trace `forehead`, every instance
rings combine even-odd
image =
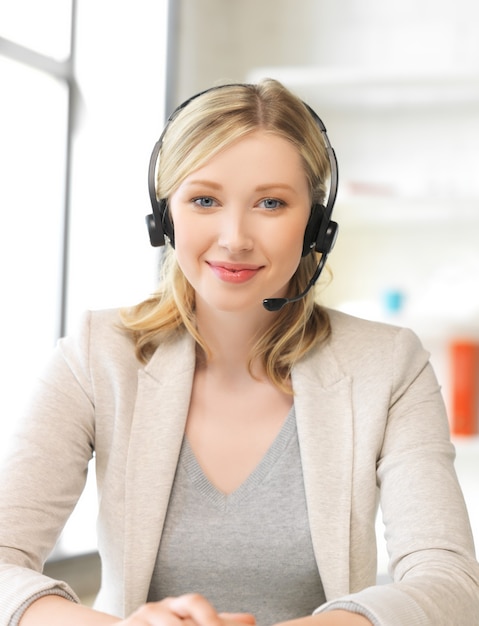
[[[200,165],[191,172],[190,176],[200,171],[207,170],[211,172],[227,172],[236,167],[237,174],[246,169],[254,169],[259,176],[275,175],[280,178],[306,178],[306,172],[301,154],[294,144],[281,136],[261,130],[257,130],[237,139],[209,158],[205,159]]]

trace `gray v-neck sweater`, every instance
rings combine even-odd
[[[185,437],[182,447],[157,560],[149,592],[149,601],[191,592],[202,593],[220,611],[254,613],[258,626],[264,626],[309,614],[326,600],[313,552],[308,520],[295,418],[294,406],[275,440],[259,464],[243,484],[233,493],[226,495],[217,490],[204,475]]]

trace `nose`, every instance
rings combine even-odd
[[[237,253],[251,250],[253,246],[253,241],[251,225],[246,211],[242,208],[238,208],[224,211],[221,222],[220,232],[218,238],[218,244],[222,247],[226,248],[230,253]]]

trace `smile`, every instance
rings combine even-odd
[[[263,266],[234,264],[218,262],[206,262],[215,276],[224,282],[227,282],[235,284],[240,284],[248,281],[254,277],[261,270]]]

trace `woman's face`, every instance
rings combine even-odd
[[[169,202],[175,233],[175,249],[179,265],[196,292],[196,296],[207,306],[223,311],[244,311],[262,307],[263,298],[285,297],[290,279],[300,263],[305,228],[310,214],[311,203],[308,182],[299,153],[293,144],[282,138],[262,131],[257,131],[242,138],[216,155],[187,177],[171,196]]]

